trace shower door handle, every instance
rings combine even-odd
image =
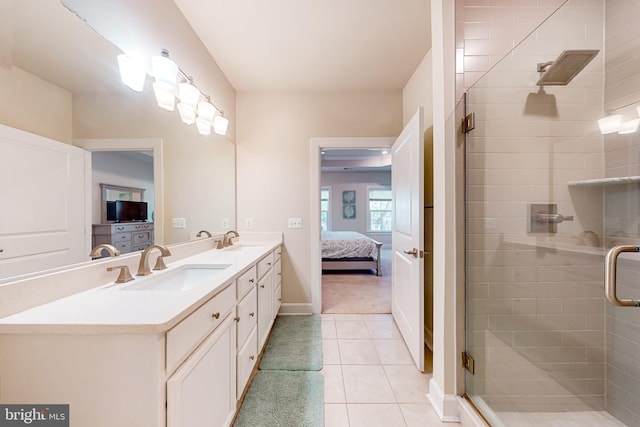
[[[620,246],[616,246],[610,249],[605,258],[605,296],[610,303],[617,306],[627,306],[640,307],[640,301],[628,299],[618,299],[616,295],[616,271],[617,259],[620,254],[624,252],[640,252],[640,246],[634,245],[624,245]]]

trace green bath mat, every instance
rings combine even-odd
[[[235,427],[324,427],[324,379],[322,373],[313,371],[258,371],[248,391],[234,424]]]
[[[323,368],[322,349],[322,337],[320,315],[278,316],[263,355],[259,368],[261,370],[304,371],[319,371]]]

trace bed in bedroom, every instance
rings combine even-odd
[[[328,232],[326,231],[321,233],[322,247],[322,267],[323,271],[339,270],[375,270],[378,277],[382,276],[380,251],[382,243],[376,241],[363,234],[351,231],[336,231]]]

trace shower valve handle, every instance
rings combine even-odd
[[[565,216],[558,214],[545,213],[541,213],[536,215],[536,221],[540,223],[553,223],[557,224],[566,221],[573,221],[575,217],[571,216]]]

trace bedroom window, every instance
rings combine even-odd
[[[370,187],[368,190],[368,231],[373,232],[390,232],[392,223],[392,192],[390,187]]]
[[[321,214],[320,218],[321,222],[321,231],[326,231],[330,230],[331,221],[330,220],[330,209],[331,191],[331,187],[321,187]]]

